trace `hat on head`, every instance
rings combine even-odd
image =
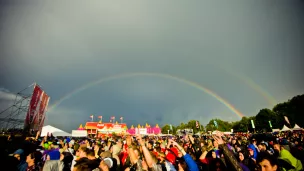
[[[24,150],[23,149],[19,149],[17,150],[13,153],[14,155],[17,154],[21,155],[24,154]]]
[[[171,163],[174,164],[176,159],[175,155],[171,154],[173,153],[169,153],[166,155],[166,159]]]
[[[50,160],[59,160],[60,158],[60,152],[56,150],[52,150],[54,151],[51,151],[47,154],[50,156]]]
[[[112,168],[113,166],[113,160],[110,158],[106,158],[102,161],[109,167],[107,168]]]
[[[47,143],[46,142],[43,146],[44,149],[48,149],[50,145]]]

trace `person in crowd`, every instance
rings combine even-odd
[[[47,156],[47,160],[45,162],[43,169],[43,171],[53,171],[57,170],[58,171],[62,171],[64,167],[64,163],[60,160],[61,155],[59,151],[58,150],[54,150],[50,152],[49,152]]]
[[[41,152],[37,151],[34,152],[29,154],[26,159],[27,167],[26,171],[40,171],[42,167],[41,160],[42,156]]]
[[[301,161],[293,156],[288,150],[284,149],[284,147],[277,143],[274,144],[274,149],[278,157],[278,159],[279,159],[285,163],[287,163],[292,166],[291,167],[293,170],[298,171],[303,170],[303,167]],[[283,167],[289,167],[287,166],[283,165],[285,166]],[[289,170],[291,170],[290,168]]]
[[[249,158],[249,156],[248,152],[244,151],[243,153],[243,151],[239,151],[238,154],[238,160],[240,164],[240,165],[243,169],[244,170],[255,170],[256,166],[256,164],[252,158]]]
[[[259,155],[257,159],[257,161],[258,167],[260,171],[275,171],[280,170],[279,168],[279,164],[277,159],[272,155],[265,151],[262,151]]]
[[[13,155],[17,160],[18,158],[19,164],[17,166],[18,169],[16,170],[21,171],[26,171],[27,167],[28,167],[27,165],[25,156],[24,151],[23,149],[20,149],[16,150],[13,154]]]
[[[269,171],[281,170],[288,171],[303,170],[301,159],[303,144],[303,139],[302,132],[298,133],[281,133],[270,138],[261,137],[247,133],[231,135],[225,135],[219,131],[215,134],[202,136],[194,136],[186,134],[183,136],[169,136],[163,137],[159,136],[123,135],[114,135],[106,137],[76,138],[45,136],[47,137],[34,139],[29,137],[25,138],[27,146],[19,146],[3,155],[8,157],[4,160],[8,163],[15,163],[16,168],[4,169],[2,170],[55,171],[78,171],[82,170],[95,171],[107,170],[112,171],[197,171],[256,171],[254,170]],[[12,140],[4,140],[12,145],[16,146],[16,137]],[[290,147],[290,152],[285,149],[285,145]],[[269,150],[272,148],[276,149],[274,153]],[[282,145],[274,141],[277,138]],[[9,156],[11,152],[15,152]]]

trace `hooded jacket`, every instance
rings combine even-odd
[[[253,156],[250,157],[252,157],[256,160],[257,160],[257,156],[258,154],[256,149],[254,145],[252,144],[251,144],[247,147],[251,149],[252,149],[254,153]]]
[[[17,150],[12,154],[16,155],[14,154],[19,154],[20,156],[20,162],[17,167],[18,171],[26,171],[27,167],[27,164],[25,159],[24,150],[20,149]]]
[[[280,152],[279,159],[281,159],[287,162],[292,165],[295,169],[290,169],[290,171],[299,171],[303,169],[303,167],[301,161],[297,159],[293,156],[292,155],[290,152],[284,149],[283,148]]]

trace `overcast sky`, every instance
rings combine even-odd
[[[273,102],[284,102],[296,95],[304,93],[303,79],[304,33],[304,2],[299,0],[291,1],[154,1],[68,1],[8,1],[0,1],[0,112],[12,103],[13,94],[34,82],[38,83],[51,97],[50,106],[65,95],[84,85],[100,79],[128,73],[152,73],[167,74],[193,82],[211,90],[227,101],[243,114],[249,116],[256,115],[261,108],[273,108]],[[213,118],[234,121],[240,119],[236,114],[211,95],[188,84],[164,77],[143,75],[118,78],[93,85],[72,95],[47,113],[46,123],[69,131],[88,121],[91,114],[102,115],[105,121],[109,121],[110,116],[123,116],[128,125],[135,124],[176,124],[197,118],[203,125]]]

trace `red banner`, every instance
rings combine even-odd
[[[49,96],[37,85],[35,85],[31,100],[29,106],[25,121],[25,126],[24,124],[25,129],[28,129],[41,130],[42,127],[44,123],[45,114],[49,100]]]
[[[39,118],[37,118],[38,122],[38,130],[40,130],[41,131],[44,124],[45,116],[46,110],[47,112],[47,108],[49,101],[50,97],[44,92],[43,93],[42,100],[40,104],[39,112],[38,114]]]

